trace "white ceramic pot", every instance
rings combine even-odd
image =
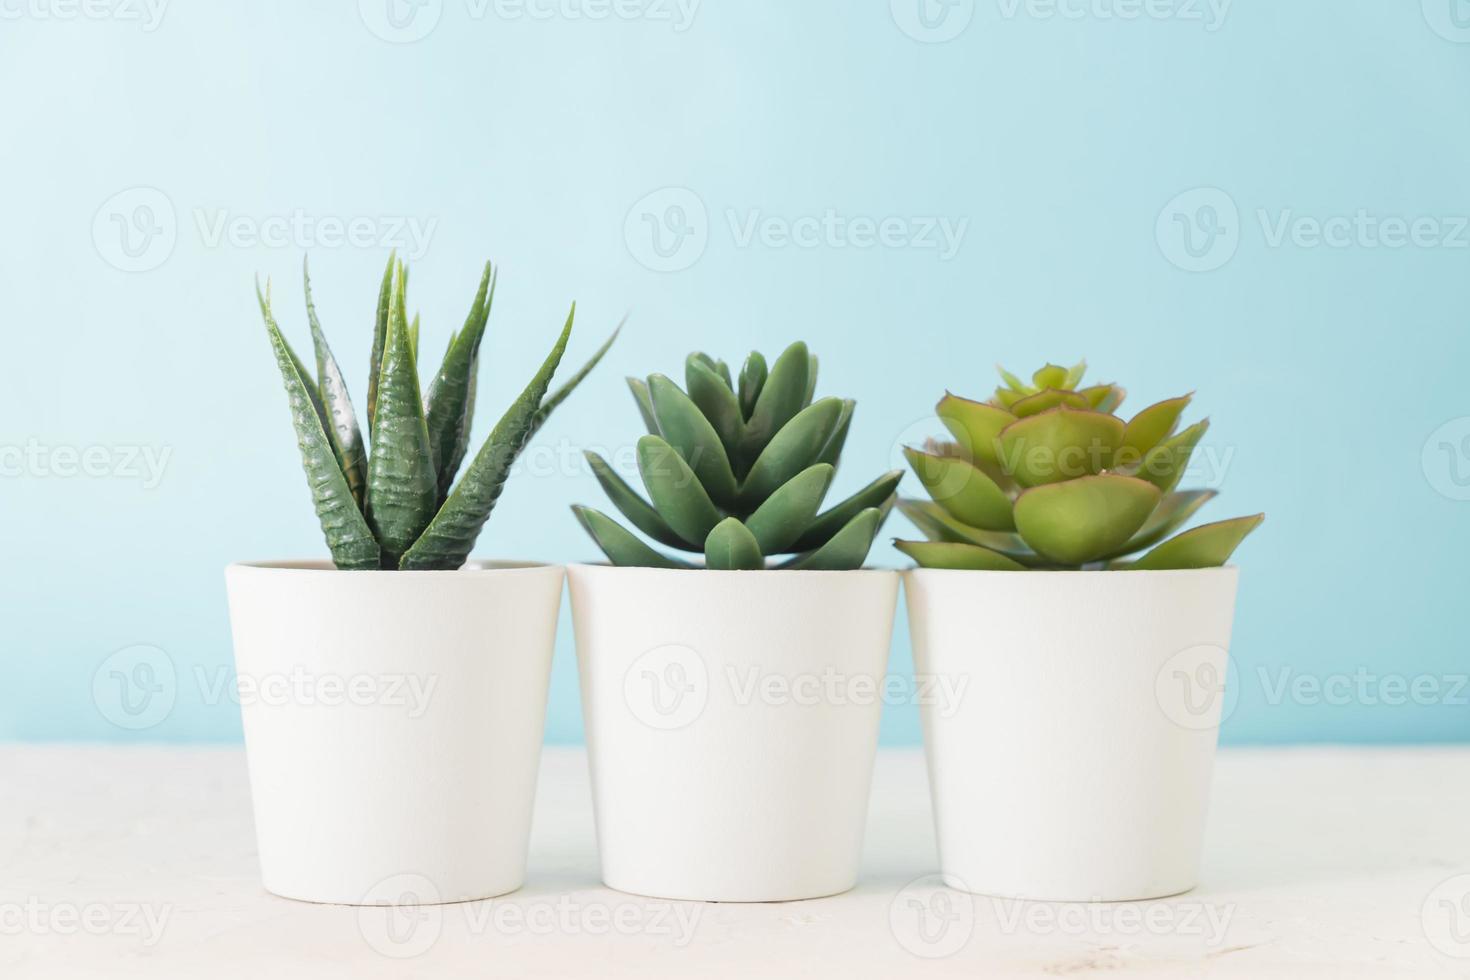
[[[814,898],[846,891],[856,884],[899,578],[892,571],[709,571],[572,565],[569,572],[603,881],[613,889],[662,898],[713,901],[777,901]]]
[[[321,561],[231,564],[226,576],[262,876],[266,889],[287,898],[347,904],[426,904],[487,898],[514,890],[523,882],[556,623],[564,574],[562,567],[471,562],[459,571],[342,572]]]
[[[1180,571],[1008,572],[915,569],[904,574],[916,670],[964,690],[956,705],[921,705],[942,872],[951,887],[999,896],[1058,901],[1135,901],[1185,892],[1195,885],[1226,676],[1238,570],[1224,568]]]

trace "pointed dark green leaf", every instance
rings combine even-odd
[[[1158,546],[1127,567],[1131,570],[1198,569],[1223,566],[1243,540],[1264,521],[1264,513],[1200,526],[1184,532]]]
[[[843,402],[836,398],[824,398],[797,413],[767,444],[752,465],[740,489],[742,506],[752,510],[794,476],[816,462],[835,431],[843,412]]]
[[[1099,473],[1108,466],[1123,436],[1124,423],[1115,417],[1101,412],[1073,409],[1063,405],[1017,421],[1006,427],[1001,434],[1002,468],[1024,486],[1033,487]]]
[[[933,500],[960,521],[971,526],[996,531],[1009,531],[1015,528],[1011,499],[987,474],[964,459],[936,456],[906,446],[904,453],[915,473]]]
[[[738,395],[743,418],[748,419],[753,412],[761,391],[767,379],[768,371],[765,359],[759,352],[752,351],[745,361],[739,378]]]
[[[857,569],[862,567],[886,515],[881,508],[869,508],[860,512],[820,548],[799,556],[781,567],[793,569],[838,571]]]
[[[1161,443],[1146,454],[1135,475],[1152,483],[1167,493],[1176,487],[1183,476],[1194,451],[1209,427],[1209,420],[1202,420]]]
[[[303,260],[303,276],[306,306],[315,353],[318,389],[328,423],[326,430],[347,482],[360,509],[364,502],[366,479],[366,450],[347,387],[339,365],[331,351],[317,316],[312,296],[308,268]]]
[[[446,499],[467,450],[472,420],[470,394],[480,346],[488,319],[489,301],[493,273],[491,264],[487,262],[463,328],[456,333],[430,386],[426,401],[426,423],[436,467],[436,483],[439,503]]]
[[[638,465],[643,482],[656,511],[681,538],[695,546],[700,545],[723,516],[716,507],[690,467],[674,448],[659,436],[647,435],[640,438],[637,447]]]
[[[1015,503],[1015,523],[1023,539],[1038,554],[1060,564],[1078,566],[1095,561],[1116,551],[1141,528],[1161,499],[1161,492],[1150,483],[1128,476],[1105,474],[1035,487],[1024,491]]]
[[[443,505],[421,537],[403,557],[399,567],[406,569],[456,569],[463,565],[502,491],[512,465],[524,447],[536,411],[544,399],[551,380],[563,356],[572,328],[575,312],[575,303],[552,349],[531,380],[501,417]]]
[[[734,506],[737,494],[737,482],[724,446],[718,434],[704,414],[685,392],[664,375],[656,374],[649,378],[649,391],[660,434],[686,461],[714,502],[728,511]]]
[[[819,363],[817,355],[811,353],[809,357],[808,378],[806,392],[802,404],[803,408],[813,402],[818,376]]]
[[[755,459],[780,430],[803,409],[811,366],[809,351],[804,343],[798,341],[789,346],[777,359],[760,391],[753,409],[749,415],[745,431],[746,458]]]
[[[832,434],[818,455],[818,461],[828,463],[836,467],[840,460],[841,453],[845,445],[855,411],[855,401],[851,399],[844,399],[842,405],[842,411]]]
[[[756,538],[737,518],[728,517],[711,530],[705,542],[706,568],[713,570],[758,570],[764,568],[764,557]]]
[[[546,397],[534,416],[528,438],[536,433],[545,423],[553,411],[565,401],[586,378],[604,357],[619,335],[626,321],[626,316],[618,324],[612,333],[584,364],[563,384],[553,391]]]
[[[892,500],[903,475],[903,470],[894,470],[884,474],[846,499],[838,503],[816,518],[795,543],[795,550],[804,551],[819,547],[827,542],[859,513],[870,508],[881,508],[884,503]]]
[[[718,435],[733,466],[742,443],[744,421],[737,397],[724,379],[717,371],[698,359],[699,355],[691,355],[686,362],[686,383],[689,397],[703,414]]]
[[[578,520],[613,565],[622,567],[693,568],[690,564],[672,559],[651,548],[616,522],[594,509],[574,504],[572,509]]]
[[[997,571],[1027,571],[1026,567],[1003,554],[974,544],[950,542],[914,541],[894,540],[894,547],[925,568]]]
[[[663,544],[687,550],[697,550],[695,545],[680,538],[651,505],[647,502],[598,454],[589,451],[584,453],[598,481],[614,505],[636,528]]]
[[[744,525],[756,539],[763,554],[770,555],[793,550],[809,550],[800,546],[794,549],[790,547],[811,527],[836,471],[830,464],[818,463],[802,471],[777,490],[745,520]]]
[[[650,434],[659,434],[658,424],[654,413],[651,399],[646,382],[638,378],[628,377],[626,381],[635,399],[645,426]]]
[[[387,336],[391,303],[394,272],[397,265],[395,252],[390,254],[382,279],[376,310],[367,396],[367,408],[369,432],[374,433],[378,388],[383,354]]]

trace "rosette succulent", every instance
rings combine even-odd
[[[1003,384],[986,403],[946,394],[935,410],[954,439],[927,442],[923,449],[905,448],[907,458],[932,500],[903,500],[899,507],[930,540],[894,542],[923,567],[995,570],[1054,569],[1192,569],[1224,565],[1241,541],[1265,519],[1258,515],[1205,524],[1172,536],[1217,494],[1214,490],[1176,490],[1192,454],[1209,426],[1207,420],[1177,429],[1192,395],[1166,399],[1125,420],[1117,414],[1125,390],[1113,384],[1082,386],[1085,362],[1070,368],[1049,364],[1035,372],[1029,384],[1002,369]]]
[[[607,496],[632,525],[658,543],[687,552],[703,553],[706,568],[728,570],[764,569],[769,555],[794,555],[779,567],[820,570],[856,569],[862,565],[881,526],[895,502],[902,471],[887,472],[849,498],[820,513],[853,417],[855,402],[831,397],[814,400],[818,360],[799,342],[791,345],[770,366],[758,352],[749,355],[736,382],[726,364],[701,353],[690,354],[685,363],[685,389],[661,374],[628,381],[649,433],[637,442],[637,465],[648,499],[628,485],[599,454],[585,454]],[[595,509],[576,505],[573,512],[614,565],[683,568],[696,567],[655,550],[622,525]]]
[[[465,323],[453,336],[425,397],[421,392],[418,366],[420,317],[406,317],[407,268],[391,256],[378,292],[367,394],[368,441],[364,441],[342,372],[327,343],[313,303],[309,275],[304,272],[307,317],[315,347],[316,378],[288,344],[272,313],[269,283],[256,293],[288,397],[300,453],[321,527],[335,565],[342,570],[430,570],[459,568],[465,561],[503,488],[509,469],[530,437],[597,364],[617,335],[616,330],[583,368],[549,396],[547,390],[570,338],[575,303],[551,351],[531,381],[512,403],[456,483],[456,476],[468,452],[480,353],[498,275],[487,262]]]

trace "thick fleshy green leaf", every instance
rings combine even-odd
[[[666,376],[655,373],[649,380],[649,391],[660,432],[665,441],[674,447],[689,465],[713,501],[726,510],[733,508],[737,495],[737,481],[723,443],[713,426],[688,395]]]
[[[502,416],[424,533],[403,558],[399,567],[406,569],[456,569],[463,565],[502,491],[511,467],[523,448],[537,409],[544,399],[551,380],[563,356],[572,328],[575,312],[574,303],[565,324],[552,349],[531,380]]]
[[[381,547],[384,567],[393,569],[433,519],[438,503],[437,480],[416,365],[412,352],[404,310],[404,273],[401,266],[395,280],[393,306],[384,348],[377,394],[376,425],[368,466],[367,519]]]
[[[746,459],[755,459],[782,428],[803,410],[810,369],[810,354],[805,344],[799,341],[789,346],[775,361],[748,418],[745,430],[744,454]]]
[[[1115,384],[1104,384],[1081,389],[1078,393],[1087,399],[1092,408],[1097,411],[1108,413],[1113,413],[1120,407],[1126,395],[1125,390]]]
[[[686,361],[686,383],[688,396],[700,410],[718,435],[733,467],[738,461],[738,453],[742,444],[744,420],[737,397],[721,374],[707,363],[708,358],[699,359],[702,355],[692,355]]]
[[[950,542],[916,541],[894,540],[894,546],[924,568],[999,571],[1026,571],[1026,567],[1003,554],[974,544]]]
[[[802,471],[778,489],[745,520],[744,525],[758,542],[761,552],[768,555],[807,549],[790,547],[811,527],[836,472],[830,464],[818,463]]]
[[[780,567],[794,569],[817,570],[848,570],[862,568],[886,514],[879,508],[867,508],[856,515],[828,541],[818,549],[801,555]]]
[[[1015,529],[1011,500],[997,484],[981,470],[962,458],[934,456],[906,446],[904,453],[916,475],[934,501],[959,520],[971,526],[997,531],[1006,531]]]
[[[1145,455],[1142,463],[1133,475],[1152,483],[1167,493],[1177,486],[1184,474],[1193,453],[1209,427],[1209,420],[1202,420],[1161,443]]]
[[[1015,395],[1022,396],[1034,393],[1037,389],[1023,381],[1017,376],[1003,367],[997,366],[997,370],[1005,384]]]
[[[381,282],[375,318],[367,396],[367,414],[370,435],[375,431],[375,417],[382,358],[387,336],[394,276],[397,265],[396,251],[390,254]]]
[[[1232,519],[1204,525],[1188,530],[1165,542],[1126,567],[1131,570],[1195,569],[1223,566],[1243,540],[1264,521],[1264,513],[1252,516]]]
[[[1059,388],[1064,386],[1068,375],[1068,369],[1062,366],[1049,363],[1034,372],[1032,381],[1035,389],[1039,391],[1043,391],[1049,388]]]
[[[841,413],[831,435],[818,455],[818,461],[830,464],[835,468],[838,464],[849,433],[857,402],[851,399],[843,399]]]
[[[989,404],[977,402],[948,393],[936,406],[936,413],[971,458],[997,464],[1000,459],[998,439],[1001,431],[1017,419],[1009,411]]]
[[[1060,387],[1070,391],[1075,391],[1080,383],[1087,369],[1087,363],[1085,359],[1070,367],[1067,372],[1064,381]]]
[[[467,451],[472,419],[470,393],[493,296],[494,273],[491,264],[487,262],[463,327],[454,337],[429,388],[425,413],[431,448],[436,468],[436,482],[439,503],[446,499]]]
[[[564,383],[547,395],[536,411],[527,436],[529,440],[545,423],[553,411],[563,403],[598,365],[618,337],[626,321],[626,316],[618,324],[610,335],[585,363]]]
[[[834,433],[843,413],[843,401],[830,397],[819,400],[801,411],[777,432],[752,464],[740,490],[742,507],[752,510],[798,473],[815,463]]]
[[[1027,396],[1028,392],[1020,392],[1010,389],[1002,387],[998,387],[995,392],[994,402],[1000,407],[1009,412],[1013,405]]]
[[[649,433],[655,435],[659,433],[657,420],[654,413],[651,399],[646,381],[629,376],[626,381],[634,397],[645,425]]]
[[[416,312],[409,325],[408,332],[409,345],[416,363],[419,355],[420,321],[420,315]]]
[[[684,541],[651,506],[598,454],[588,451],[583,454],[591,466],[595,476],[613,504],[639,530],[665,545],[690,550],[696,550],[694,545]]]
[[[710,531],[705,541],[706,568],[713,570],[754,570],[763,569],[765,564],[761,549],[755,537],[738,518],[728,517]]]
[[[1216,490],[1194,490],[1190,491],[1178,491],[1165,495],[1143,526],[1113,557],[1131,554],[1153,546],[1182,526],[1206,503],[1218,495]]]
[[[1033,487],[1098,473],[1108,466],[1123,436],[1124,422],[1102,412],[1059,407],[1016,421],[1001,432],[1002,468],[1024,486]]]
[[[651,548],[616,522],[597,510],[579,505],[573,505],[572,509],[578,520],[613,565],[629,567],[692,568],[690,564],[676,560]]]
[[[808,379],[806,391],[802,404],[803,407],[811,404],[814,398],[818,378],[819,362],[818,357],[814,354],[809,354],[809,360]]]
[[[739,377],[738,396],[743,418],[749,419],[753,412],[768,375],[768,369],[764,356],[753,350],[744,363]]]
[[[884,474],[846,499],[833,506],[816,518],[795,543],[794,550],[805,551],[819,547],[827,542],[860,512],[869,508],[881,508],[884,503],[892,500],[903,475],[903,470],[894,470]]]
[[[312,495],[314,507],[334,562],[342,570],[378,569],[380,565],[380,549],[355,500],[337,459],[321,417],[310,396],[311,386],[309,379],[299,368],[299,359],[294,355],[270,312],[267,298],[260,296],[262,310],[273,351],[284,382],[303,466]]]
[[[1122,442],[1115,456],[1115,467],[1135,466],[1142,461],[1148,452],[1172,435],[1184,410],[1192,399],[1191,394],[1158,402],[1142,410],[1127,422]]]
[[[306,307],[314,347],[317,371],[317,387],[327,421],[326,430],[346,480],[359,507],[364,505],[366,478],[366,451],[353,406],[341,369],[330,348],[317,316],[312,295],[308,267],[303,260],[303,277]]]
[[[645,435],[637,443],[637,457],[640,474],[656,511],[675,532],[692,546],[701,545],[708,534],[723,517],[686,461],[671,445],[659,436]]]
[[[1035,552],[1055,562],[1075,566],[1095,561],[1116,551],[1142,527],[1162,497],[1157,487],[1136,478],[1114,474],[1105,474],[1038,486],[1024,491],[1015,503],[1015,523],[1022,537]]]
[[[1054,388],[1046,388],[1039,392],[1016,401],[1011,407],[1011,413],[1017,418],[1025,418],[1064,405],[1070,408],[1085,409],[1091,408],[1087,399],[1076,392]]]
[[[902,513],[931,541],[971,544],[1002,554],[1025,566],[1042,566],[1050,564],[1031,550],[1019,535],[1012,532],[990,531],[965,525],[931,501],[900,499],[897,504]]]

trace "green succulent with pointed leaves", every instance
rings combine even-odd
[[[879,530],[895,502],[902,471],[888,472],[837,505],[822,511],[853,416],[855,402],[831,397],[814,400],[818,364],[802,342],[792,344],[770,366],[758,352],[749,355],[736,381],[725,363],[698,352],[686,358],[684,389],[662,374],[628,381],[649,433],[638,441],[636,457],[647,499],[626,483],[599,454],[586,453],[594,473],[611,500],[631,524],[654,541],[674,549],[703,554],[706,568],[724,570],[766,569],[768,556],[794,555],[778,568],[843,570],[861,568]],[[576,505],[574,512],[613,565],[689,569],[696,566],[655,550],[622,525],[595,509]]]
[[[906,448],[907,459],[932,500],[902,500],[899,507],[929,540],[895,542],[895,546],[924,567],[983,570],[1072,569],[1190,569],[1223,566],[1244,538],[1265,520],[1262,514],[1202,525],[1175,535],[1217,492],[1176,489],[1195,449],[1209,426],[1207,419],[1179,430],[1180,420],[1193,395],[1184,395],[1151,405],[1125,421],[1117,413],[1126,392],[1116,384],[1082,385],[1086,362],[1067,368],[1049,364],[1034,373],[1030,384],[1001,369],[1003,383],[988,402],[978,402],[947,393],[935,410],[954,438],[949,441],[929,440],[922,449]]]
[[[303,269],[307,314],[315,350],[315,377],[286,341],[272,312],[269,283],[256,294],[288,396],[298,444],[318,517],[335,566],[343,570],[453,570],[463,565],[500,494],[512,464],[534,433],[598,363],[617,336],[617,329],[579,372],[548,395],[549,384],[562,358],[572,328],[575,303],[551,351],[530,382],[511,404],[456,483],[456,477],[468,451],[481,345],[493,301],[497,275],[487,262],[464,325],[453,336],[425,395],[418,376],[419,318],[406,316],[407,268],[391,256],[378,291],[367,396],[368,440],[363,437],[345,381],[318,321],[308,274]]]

